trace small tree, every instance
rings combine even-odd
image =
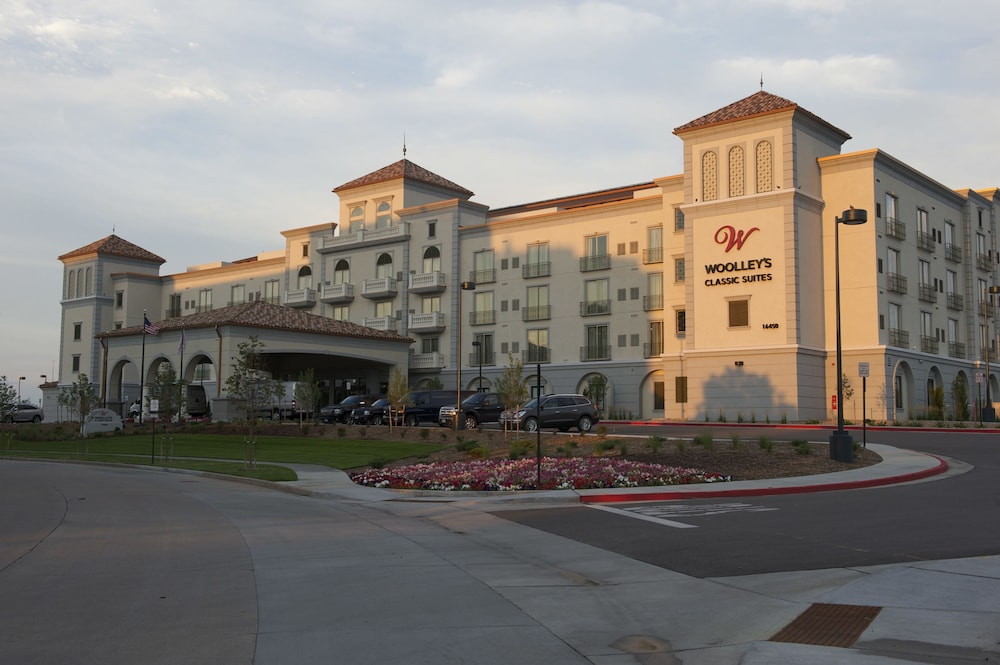
[[[929,401],[929,418],[936,420],[943,420],[945,412],[945,394],[942,386],[935,386],[930,390]]]
[[[237,355],[233,360],[230,374],[225,383],[229,395],[243,402],[244,415],[248,426],[246,461],[251,468],[255,467],[256,461],[255,440],[256,424],[262,412],[270,412],[271,405],[282,398],[284,391],[283,385],[279,382],[269,378],[265,370],[265,363],[261,350],[264,346],[256,336],[250,336],[247,341],[239,343]]]
[[[179,385],[174,368],[168,363],[163,363],[159,367],[155,376],[149,387],[147,395],[147,406],[154,399],[159,401],[159,413],[172,415],[179,412],[181,404]]]
[[[389,402],[388,416],[390,431],[394,425],[394,413],[401,414],[401,422],[405,415],[405,410],[407,406],[412,405],[411,392],[407,381],[407,377],[400,371],[398,367],[393,367],[391,371],[386,397]]]
[[[426,380],[426,388],[430,390],[439,390],[444,389],[444,385],[439,377],[434,377]]]
[[[88,414],[98,402],[98,396],[95,388],[91,383],[86,373],[80,372],[76,382],[60,390],[57,401],[61,406],[65,407],[74,418],[82,424]]]
[[[321,398],[321,391],[319,382],[315,380],[314,370],[311,368],[300,372],[295,388],[295,393],[293,396],[296,402],[300,417],[300,425],[301,425],[303,413],[311,413],[314,421],[317,415],[319,402]]]
[[[954,418],[958,421],[966,421],[970,420],[968,387],[962,376],[956,376],[951,385],[954,405]]]
[[[583,391],[583,395],[589,398],[596,405],[599,410],[604,411],[605,407],[605,397],[608,385],[608,379],[602,374],[595,374],[589,379],[588,384]]]
[[[842,373],[841,376],[841,390],[843,395],[844,405],[840,405],[840,409],[846,409],[846,403],[852,400],[854,394],[854,390],[847,375]],[[856,419],[856,404],[855,406],[853,418],[854,416]]]
[[[5,376],[0,376],[0,405],[14,404],[17,401],[18,397],[17,391],[14,386],[9,383],[7,377]]]
[[[523,361],[512,354],[508,354],[508,363],[503,374],[495,381],[495,389],[508,412],[515,413],[528,398],[530,391],[529,387],[523,376]],[[506,419],[504,423],[504,431],[506,436],[512,423],[511,419]]]

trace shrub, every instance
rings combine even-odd
[[[694,441],[695,445],[700,445],[709,451],[714,450],[714,436],[709,432],[695,436]]]
[[[742,423],[744,422],[744,418],[742,412],[738,412],[737,415],[737,423]]]
[[[718,422],[723,423],[727,422],[726,419],[725,413],[721,410],[720,410],[718,418]]]
[[[613,449],[618,445],[619,441],[615,440],[600,440],[595,445],[595,451],[599,453],[604,453],[608,452]]]
[[[380,469],[386,466],[391,460],[384,458],[373,458],[367,463],[371,468]]]
[[[487,446],[477,445],[468,451],[470,456],[476,459],[489,459],[491,452]]]
[[[603,438],[604,437],[606,436],[607,432],[606,426],[600,424],[597,428],[597,435]]]
[[[758,444],[761,450],[763,450],[768,453],[773,453],[773,444],[772,440],[765,436],[761,436],[758,440]]]
[[[455,445],[455,449],[460,452],[470,452],[477,447],[476,441],[468,441],[458,438],[458,439]]]
[[[739,435],[734,433],[731,437],[731,447],[733,451],[744,451],[744,445]]]
[[[781,424],[786,424],[788,423],[787,414],[783,412],[781,418]]]
[[[664,440],[663,438],[657,435],[650,435],[646,441],[646,445],[652,454],[656,454],[659,450]]]
[[[618,442],[619,455],[623,456],[627,456],[629,451],[628,447],[628,443],[625,439]]]
[[[797,439],[792,441],[792,445],[796,452],[801,455],[810,455],[812,452],[812,448],[809,442],[801,439]]]
[[[678,439],[675,443],[675,447],[678,453],[684,453],[686,450],[686,441],[682,439]]]
[[[345,438],[346,434],[346,428],[341,426],[342,427],[337,427],[336,431],[337,433],[337,437],[342,439]]]
[[[421,428],[419,431],[419,435],[421,439],[426,441],[429,436],[430,432],[427,428]]]

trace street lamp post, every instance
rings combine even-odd
[[[18,401],[19,405],[22,402],[21,397],[21,381],[27,380],[25,376],[19,376],[18,381]]]
[[[835,218],[835,311],[836,343],[837,429],[830,437],[830,458],[836,461],[849,462],[853,461],[853,442],[851,436],[844,430],[843,401],[841,317],[841,309],[839,255],[839,224],[854,225],[861,225],[867,222],[867,210],[851,208],[843,212],[841,217]]]
[[[462,346],[461,341],[461,336],[463,323],[461,314],[462,304],[462,291],[474,291],[476,287],[476,282],[472,281],[468,281],[460,283],[460,289],[457,294],[457,320],[455,324],[456,328],[456,352],[457,378],[457,387],[455,417],[454,429],[464,429],[464,418],[460,418],[461,410],[461,395],[462,391],[461,372],[461,350]]]
[[[480,340],[473,340],[472,345],[476,350],[476,355],[478,363],[478,369],[477,392],[483,392],[482,387],[482,367],[483,363],[482,346]]]

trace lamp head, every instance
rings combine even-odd
[[[867,223],[867,211],[863,209],[856,209],[852,206],[847,210],[843,211],[842,216],[836,220],[838,223],[842,223],[846,225],[859,225]]]

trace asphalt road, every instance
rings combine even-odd
[[[1000,549],[1000,441],[1000,434],[870,431],[867,440],[946,456],[972,466],[969,471],[930,481],[863,490],[722,500],[714,499],[640,503],[608,510],[582,507],[512,510],[494,513],[516,522],[672,570],[702,578],[919,561],[996,554]],[[768,430],[772,438],[803,438],[826,440],[829,430]],[[700,434],[705,428],[668,428],[657,433],[678,436]],[[737,428],[715,428],[716,436],[728,436]],[[745,428],[745,436],[760,436],[762,430]],[[652,434],[651,428],[640,428],[639,433]]]

